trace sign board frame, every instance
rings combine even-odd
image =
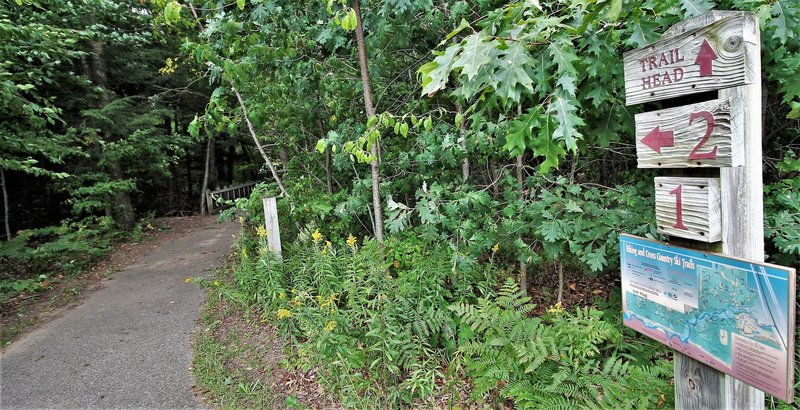
[[[623,320],[625,325],[684,354],[790,403],[794,396],[796,273],[795,269],[676,246],[644,238],[623,234],[620,238],[623,304]],[[727,323],[731,328],[724,328],[720,323]]]

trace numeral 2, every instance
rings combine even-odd
[[[711,152],[701,153],[696,152],[708,141],[715,127],[715,120],[713,114],[708,111],[701,111],[699,112],[691,113],[689,121],[690,126],[697,118],[701,117],[705,119],[707,123],[706,132],[699,142],[692,150],[689,154],[689,160],[710,159],[716,159],[718,146],[715,146]]]
[[[674,194],[676,197],[676,223],[672,226],[677,229],[687,230],[688,228],[683,224],[682,217],[682,185],[678,185],[677,187],[670,192],[670,194]]]

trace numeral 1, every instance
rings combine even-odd
[[[682,185],[678,185],[677,187],[670,192],[670,194],[674,194],[676,197],[676,223],[672,226],[677,229],[687,230],[688,228],[683,224],[682,217]]]

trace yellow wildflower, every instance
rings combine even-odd
[[[348,238],[346,241],[347,245],[351,247],[351,248],[355,246],[357,241],[356,237],[351,234],[353,233],[349,234]]]
[[[259,226],[256,228],[256,232],[258,236],[262,238],[267,236],[268,234],[268,232],[264,226]]]
[[[325,302],[320,305],[320,307],[325,307],[331,305],[335,302],[337,294],[336,293],[332,293],[325,301]],[[321,300],[321,298],[317,300]]]
[[[216,286],[218,287],[222,284],[217,280],[216,279],[213,283],[213,286]]]
[[[562,306],[561,302],[557,302],[557,303],[552,306],[553,307],[548,308],[547,312],[551,314],[559,314],[563,312],[564,312],[564,308]]]
[[[321,304],[322,302],[322,297],[321,295],[317,295],[316,298],[317,302]]]
[[[286,294],[284,292],[280,292],[278,296],[280,300],[284,300],[286,298]]]
[[[279,309],[277,312],[277,318],[280,319],[288,318],[292,317],[292,313],[288,310],[286,309]]]
[[[244,223],[244,218],[240,216],[238,219],[239,223],[242,224]]]
[[[314,242],[317,243],[322,240],[323,236],[319,231],[317,228],[312,235],[311,235]]]
[[[498,252],[499,248],[499,242],[497,243],[491,248],[492,252],[493,253],[494,253]]]
[[[393,265],[395,269],[399,269],[400,265],[398,260],[394,260],[393,263]]]
[[[326,332],[330,332],[334,330],[336,327],[336,322],[334,321],[328,321],[324,329]]]
[[[190,283],[192,282],[192,278],[188,277],[186,277],[184,281],[186,283]]]

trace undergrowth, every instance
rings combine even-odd
[[[654,343],[620,329],[618,322],[608,322],[602,311],[587,307],[568,312],[555,305],[542,317],[532,317],[533,307],[509,275],[494,265],[492,254],[486,264],[460,265],[447,244],[429,243],[412,247],[383,247],[371,239],[339,238],[337,246],[318,233],[301,233],[298,241],[285,247],[282,259],[266,250],[266,232],[260,227],[255,235],[244,234],[238,244],[239,265],[232,275],[237,288],[226,297],[263,310],[263,320],[275,325],[289,342],[289,365],[304,370],[318,368],[322,384],[339,397],[343,405],[355,408],[427,407],[469,404],[494,407],[509,402],[520,408],[672,408],[671,366]]]

